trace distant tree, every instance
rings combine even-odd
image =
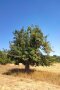
[[[29,26],[26,31],[25,29],[24,31],[24,29],[23,27],[20,31],[16,30],[15,31],[13,34],[14,34],[14,36],[13,40],[10,44],[10,50],[8,54],[9,57],[10,55],[11,59],[14,59],[16,63],[17,64],[21,63],[20,62],[24,64],[25,66],[25,70],[28,71],[29,71],[29,65],[33,65],[39,63],[41,59],[40,54],[41,56],[41,53],[39,49],[39,48],[45,52],[47,54],[49,54],[51,50],[51,48],[49,42],[47,40],[47,36],[44,36],[41,30],[38,26],[34,26],[34,27]]]
[[[54,55],[52,57],[53,62],[60,62],[60,56]]]
[[[4,64],[11,63],[10,57],[9,59],[7,56],[7,52],[8,54],[7,50],[4,49],[2,52],[0,49],[0,64]]]

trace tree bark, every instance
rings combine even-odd
[[[30,68],[29,67],[29,61],[26,61],[25,64],[25,71],[28,72],[29,72]]]

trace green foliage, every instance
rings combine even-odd
[[[46,65],[47,66],[51,65],[52,63],[51,57],[48,55],[43,55],[45,56],[41,55],[41,61],[40,62],[42,66]]]
[[[51,62],[56,63],[56,62],[60,63],[60,56],[54,55],[49,57],[52,59],[51,60]]]
[[[11,59],[7,57],[7,53],[4,51],[0,51],[0,64],[4,64],[11,63]]]
[[[24,29],[23,27],[20,31],[16,30],[15,31],[13,34],[14,34],[14,36],[13,40],[10,44],[10,50],[8,54],[9,57],[10,55],[11,59],[15,60],[17,64],[20,62],[21,62],[26,65],[26,63],[29,64],[33,65],[40,62],[41,58],[43,60],[40,55],[41,51],[40,53],[39,48],[45,52],[47,54],[49,54],[51,50],[51,48],[49,42],[47,40],[47,36],[44,36],[40,28],[36,26],[34,27],[29,26],[26,31],[25,29],[24,31]]]

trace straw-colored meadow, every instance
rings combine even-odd
[[[30,66],[31,70],[31,72],[29,73],[25,73],[24,70],[24,66],[20,64],[20,65],[9,64],[5,65],[0,65],[0,90],[60,90],[60,63],[55,63],[57,64],[52,64],[54,65],[47,67],[49,66],[45,67],[47,66],[40,66],[34,67]]]

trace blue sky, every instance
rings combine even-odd
[[[46,36],[46,34],[48,35],[48,39],[50,42],[51,46],[55,52],[51,53],[51,55],[53,54],[60,55],[60,0],[0,0],[0,49],[6,48],[4,49],[9,49],[9,41],[12,41],[13,38],[13,34],[12,33],[15,29],[20,30],[23,25],[25,28],[29,25],[38,25]]]

